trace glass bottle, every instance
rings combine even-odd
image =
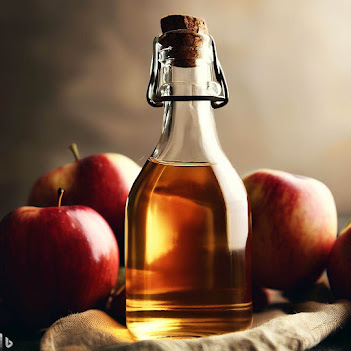
[[[250,212],[245,188],[240,178],[226,157],[219,143],[214,122],[213,109],[224,105],[228,98],[225,80],[216,53],[214,41],[204,30],[175,27],[155,39],[153,60],[147,101],[154,106],[164,106],[164,118],[161,136],[155,150],[147,161],[131,189],[126,206],[126,318],[128,329],[136,339],[165,338],[183,338],[225,333],[250,328],[252,321],[251,281],[251,231]]]

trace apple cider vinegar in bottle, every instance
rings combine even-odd
[[[186,338],[225,333],[249,328],[252,322],[251,279],[251,233],[250,212],[245,188],[240,178],[221,149],[216,132],[213,110],[225,105],[228,100],[227,86],[217,56],[214,42],[203,20],[188,16],[173,15],[161,19],[163,34],[155,39],[150,81],[147,96],[148,102],[155,107],[164,107],[164,118],[161,136],[153,153],[146,163],[130,191],[126,209],[126,317],[128,329],[136,339],[175,338]]]

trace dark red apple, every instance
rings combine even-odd
[[[337,297],[351,299],[351,278],[350,274],[351,270],[351,223],[349,223],[340,233],[334,245],[328,260],[327,273],[330,285],[332,290]]]
[[[0,294],[9,308],[15,312],[17,319],[32,327],[44,327],[49,325],[58,318],[72,312],[79,312],[93,307],[103,302],[115,285],[118,273],[119,261],[118,247],[114,234],[105,219],[94,210],[85,206],[64,206],[43,208],[31,207],[21,207],[8,214],[0,223]]]
[[[66,205],[83,205],[88,206],[94,209],[104,217],[111,227],[115,234],[120,248],[121,262],[124,266],[124,216],[126,200],[128,196],[131,186],[139,173],[141,168],[133,161],[127,157],[119,154],[101,154],[90,156],[80,159],[75,144],[71,144],[71,148],[75,155],[76,161],[54,170],[40,177],[35,183],[31,190],[28,201],[28,204],[32,206],[55,206],[56,191],[60,187],[66,189],[65,202]]]
[[[248,194],[251,205],[253,230],[252,235],[252,268],[254,282],[258,285],[272,289],[289,290],[298,289],[312,284],[320,275],[326,267],[328,256],[336,239],[337,227],[337,215],[334,199],[329,189],[322,182],[308,177],[298,176],[285,172],[266,169],[260,169],[252,172],[243,178]]]

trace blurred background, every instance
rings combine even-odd
[[[240,175],[259,167],[279,169],[316,178],[328,185],[335,197],[339,214],[346,218],[351,212],[351,2],[346,0],[276,0],[196,1],[192,0],[162,1],[131,0],[127,1],[81,1],[33,0],[25,2],[7,1],[1,3],[0,18],[1,33],[0,128],[0,216],[25,203],[32,184],[40,175],[54,168],[73,161],[68,145],[76,141],[82,155],[105,152],[115,152],[127,155],[142,165],[153,150],[161,131],[162,110],[152,108],[146,103],[145,94],[148,81],[153,37],[161,33],[159,19],[169,13],[184,13],[205,18],[210,32],[215,38],[219,57],[229,85],[230,101],[226,107],[216,111],[217,128],[224,151]]]

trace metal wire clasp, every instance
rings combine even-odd
[[[158,59],[158,52],[157,48],[158,42],[158,37],[155,37],[153,41],[153,51],[150,70],[150,78],[147,90],[147,94],[146,95],[147,101],[151,106],[156,107],[163,107],[163,102],[159,100],[160,101],[156,101],[157,99],[157,86],[156,82],[160,81],[159,80],[159,73],[161,65]]]
[[[159,75],[160,73],[161,64],[158,58],[158,37],[155,37],[153,41],[153,53],[151,62],[150,73],[150,78],[147,90],[146,97],[147,101],[151,106],[156,107],[164,107],[163,101],[183,101],[206,100],[211,100],[211,106],[215,109],[225,106],[228,102],[229,96],[226,80],[222,69],[219,61],[217,57],[217,52],[214,40],[213,40],[212,36],[209,35],[212,44],[213,60],[213,69],[215,77],[217,81],[220,85],[224,96],[160,96],[158,90],[158,86],[160,79]]]

